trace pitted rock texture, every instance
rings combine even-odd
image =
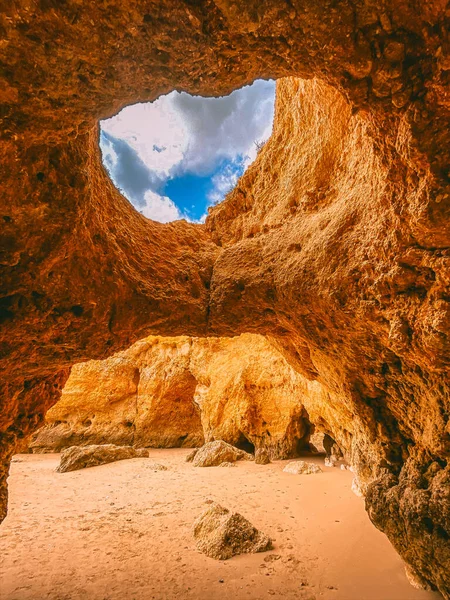
[[[209,442],[199,449],[198,450],[193,458],[192,463],[194,467],[205,467],[220,466],[226,463],[233,463],[240,460],[254,460],[252,455],[234,447],[221,440],[214,441]]]
[[[444,487],[449,468],[449,283],[450,211],[449,8],[440,0],[362,2],[226,0],[92,3],[88,8],[75,1],[32,0],[27,3],[6,3],[0,17],[2,196],[0,338],[1,518],[6,512],[6,470],[17,443],[40,426],[47,409],[56,402],[72,363],[106,357],[147,335],[227,336],[249,331],[270,336],[297,370],[310,379],[314,393],[322,398],[327,421],[341,449],[352,455],[376,522],[421,579],[450,597],[449,568],[444,562],[449,533]],[[175,88],[206,95],[226,93],[258,77],[298,77],[279,84],[274,135],[226,202],[213,210],[205,225],[152,223],[137,213],[113,187],[100,163],[97,122],[129,103],[152,99]],[[414,501],[424,474],[429,485],[418,522]],[[435,553],[427,551],[431,534]]]
[[[175,339],[150,339],[139,342],[128,350],[103,361],[92,361],[74,366],[60,400],[46,415],[46,424],[33,438],[30,445],[34,452],[60,452],[65,446],[112,443],[118,445],[131,445],[139,447],[192,447],[204,445],[204,438],[199,409],[193,400],[197,382],[189,369],[191,344],[187,338]]]
[[[145,465],[146,468],[155,472],[158,471],[167,471],[168,469],[168,467],[159,463],[150,462]]]
[[[322,472],[320,466],[313,463],[309,463],[304,461],[292,461],[287,464],[283,469],[284,472],[294,474],[316,474]]]
[[[198,448],[194,448],[187,456],[186,455],[185,462],[192,463],[199,449]]]
[[[269,537],[255,528],[248,520],[238,513],[233,513],[218,504],[213,504],[194,522],[194,536],[198,550],[211,558],[218,560],[226,560],[236,555],[247,553],[255,553],[262,552],[272,549],[272,543]]]
[[[30,446],[34,452],[57,452],[66,446],[107,443],[151,447],[203,446],[204,441],[221,440],[247,450],[263,448],[274,458],[296,457],[299,449],[306,448],[310,426],[302,401],[307,391],[307,383],[286,361],[284,357],[261,336],[246,334],[235,339],[164,338],[150,337],[105,361],[93,361],[75,366],[63,391],[62,398],[46,415],[46,425],[33,436]]]
[[[67,448],[61,453],[60,463],[56,470],[61,473],[107,464],[113,462],[135,458],[148,458],[148,450],[144,449],[136,449],[129,446],[116,446],[112,444],[106,445],[93,445],[81,447],[75,446]]]
[[[310,435],[309,442],[309,446],[311,451],[317,453],[326,454],[326,450],[323,444],[324,438],[324,434],[319,432],[315,432]]]
[[[255,464],[264,465],[270,464],[271,461],[268,453],[266,449],[262,448],[260,448],[255,451]]]

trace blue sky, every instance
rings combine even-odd
[[[207,98],[176,92],[160,98],[154,102],[126,107],[116,116],[101,123],[100,144],[104,163],[114,183],[138,210],[151,219],[166,222],[182,218],[196,222],[204,220],[208,207],[221,201],[256,156],[256,143],[269,138],[272,129],[275,89],[275,82],[258,80],[251,85],[240,89],[225,97]]]

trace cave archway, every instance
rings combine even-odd
[[[10,5],[0,26],[7,42],[0,48],[4,69],[0,159],[4,170],[2,204],[1,391],[2,517],[6,509],[6,478],[9,459],[18,441],[41,424],[45,411],[57,400],[73,362],[106,356],[148,334],[230,335],[240,331],[259,331],[276,339],[291,362],[309,377],[323,379],[343,406],[340,418],[354,419],[354,454],[368,483],[367,506],[372,519],[386,533],[420,580],[448,593],[448,512],[442,510],[441,489],[448,483],[448,318],[449,176],[448,51],[447,47],[448,15],[442,3],[398,3],[369,7],[365,4],[302,1],[291,4],[217,1],[197,3],[168,1],[149,10],[148,3],[93,5],[88,13],[74,3],[40,2],[37,11]],[[175,88],[206,94],[222,94],[260,77],[312,79],[285,90],[284,103],[301,93],[313,125],[322,125],[317,115],[342,113],[335,125],[346,133],[347,150],[364,147],[370,180],[346,178],[333,149],[333,135],[320,148],[321,165],[299,161],[293,134],[307,114],[300,109],[279,123],[280,142],[301,167],[282,174],[269,194],[269,179],[254,172],[206,225],[149,223],[133,212],[107,179],[99,160],[97,122],[130,102],[154,98]],[[322,248],[330,258],[339,257],[338,278],[317,277],[328,270]],[[425,497],[417,487],[416,472],[424,476],[429,492]],[[282,189],[295,190],[281,207],[277,201]],[[277,156],[273,146],[265,151],[266,166]],[[324,186],[326,167],[336,176]],[[300,195],[297,189],[306,173],[307,186]],[[361,324],[352,331],[350,315]],[[414,506],[419,506],[423,519],[418,522]],[[375,456],[375,469],[363,456]]]

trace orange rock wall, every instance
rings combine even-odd
[[[249,330],[269,328],[271,337],[294,367],[307,378],[320,384],[317,406],[333,406],[326,419],[334,425],[337,439],[351,456],[366,495],[367,508],[374,523],[389,534],[391,540],[407,560],[414,561],[420,544],[426,581],[440,577],[444,583],[450,559],[448,536],[450,523],[449,320],[450,251],[425,247],[419,242],[421,207],[429,200],[429,190],[409,154],[411,134],[405,121],[399,123],[395,143],[377,134],[376,124],[366,113],[353,111],[343,97],[323,82],[286,79],[278,83],[276,118],[272,137],[222,205],[215,207],[206,223],[213,239],[223,250],[214,267],[210,317],[217,331],[227,327],[224,316],[233,308],[235,326]],[[428,492],[417,489],[417,477],[421,477]],[[248,313],[247,306],[260,306],[256,315]],[[325,393],[335,402],[319,400]],[[433,524],[427,529],[423,524],[429,517]],[[305,404],[314,422],[314,409]]]
[[[204,441],[221,440],[245,448],[250,444],[256,448],[265,447],[273,458],[286,458],[294,455],[308,442],[309,422],[303,404],[308,382],[291,368],[283,357],[260,335],[244,334],[236,338],[167,338],[151,337],[138,342],[129,349],[103,361],[92,361],[74,366],[58,403],[46,413],[46,425],[34,435],[30,448],[34,451],[56,452],[68,446],[108,443],[153,447],[202,446]]]
[[[450,131],[449,88],[450,14],[443,0],[353,2],[207,0],[200,2],[117,2],[81,4],[77,1],[32,0],[5,4],[0,14],[0,126],[1,201],[0,396],[1,516],[5,516],[7,465],[17,443],[40,425],[48,408],[56,402],[73,363],[107,357],[147,335],[229,336],[248,331],[269,336],[298,371],[339,399],[333,418],[345,429],[347,413],[355,427],[351,442],[368,486],[367,505],[370,517],[388,536],[421,581],[433,585],[449,598],[449,363]],[[97,122],[128,103],[152,99],[175,88],[207,95],[225,93],[258,77],[307,79],[280,84],[274,136],[226,203],[214,210],[205,226],[177,222],[166,226],[150,222],[134,211],[109,182],[99,159]]]

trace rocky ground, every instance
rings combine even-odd
[[[178,599],[213,600],[278,598],[309,600],[436,600],[440,595],[412,588],[406,578],[401,560],[385,536],[374,528],[364,510],[364,501],[351,492],[352,472],[324,467],[322,458],[306,458],[321,466],[324,472],[312,475],[297,475],[282,472],[287,462],[277,461],[263,467],[251,461],[239,461],[233,469],[211,468],[199,469],[186,462],[187,449],[150,450],[150,459],[139,458],[63,474],[55,472],[60,455],[17,455],[12,464],[10,479],[10,504],[8,516],[0,528],[1,600],[167,600]],[[273,550],[264,553],[238,556],[226,561],[216,561],[197,551],[192,529],[195,519],[207,508],[209,499],[240,513],[273,539]],[[154,463],[167,466],[167,471],[155,470]]]

